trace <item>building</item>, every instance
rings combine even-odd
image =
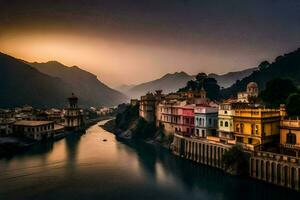
[[[191,105],[187,104],[187,101],[171,100],[162,100],[157,106],[157,112],[156,116],[157,120],[157,126],[163,126],[166,134],[169,135],[176,133],[188,136],[192,135],[194,131],[194,106],[196,105]]]
[[[137,99],[131,99],[130,101],[130,105],[133,106],[137,105],[138,103],[139,105],[139,100]]]
[[[186,105],[179,107],[179,112],[181,120],[180,121],[182,122],[180,127],[179,132],[181,132],[182,135],[186,136],[190,136],[194,134],[195,126],[195,114],[194,112],[195,104],[190,104]]]
[[[252,150],[260,149],[274,143],[275,142],[279,142],[279,137],[280,129],[279,129],[281,117],[280,113],[281,113],[279,109],[250,108],[243,109],[236,109],[234,113],[233,121],[234,129],[234,137],[237,143],[242,144],[245,149]]]
[[[294,119],[285,119],[281,120],[280,127],[280,143],[282,150],[282,152],[293,156],[300,157],[300,119],[298,118]]]
[[[14,112],[12,110],[6,109],[0,109],[0,118],[5,119],[13,118],[14,116]]]
[[[237,95],[238,98],[237,99],[238,102],[247,103],[251,102],[252,99],[258,97],[259,91],[259,89],[257,83],[253,82],[249,82],[251,83],[248,83],[247,88],[245,92],[239,92]]]
[[[146,95],[142,96],[141,97],[139,108],[139,116],[143,118],[148,122],[155,122],[156,120],[156,108],[157,104],[163,99],[162,90],[156,90],[156,92],[155,94],[148,92]]]
[[[13,125],[15,122],[15,120],[11,119],[0,119],[0,136],[4,136],[11,135],[13,132]]]
[[[227,140],[234,140],[234,129],[233,120],[235,112],[233,104],[228,102],[229,103],[223,103],[219,105],[218,116],[218,131],[219,137],[221,142],[226,143],[229,141]]]
[[[84,118],[83,113],[79,107],[78,106],[78,99],[72,92],[72,96],[68,98],[69,103],[69,107],[66,109],[64,117],[65,119],[65,128],[68,130],[80,130],[84,125]]]
[[[45,113],[47,117],[47,119],[51,121],[55,121],[57,123],[61,123],[63,119],[63,115],[62,110],[53,108],[51,109],[49,109],[45,111]]]
[[[22,136],[36,140],[40,141],[43,140],[48,139],[53,137],[54,129],[54,121],[37,121],[25,120],[22,120],[15,122],[13,126],[14,134],[19,135],[17,136]]]
[[[195,116],[194,120],[195,126],[195,131],[194,135],[197,137],[200,137],[205,138],[208,136],[217,136],[218,114],[218,108],[207,105],[202,105],[204,106],[196,106],[194,109]]]

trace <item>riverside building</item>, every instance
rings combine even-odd
[[[84,118],[83,113],[79,107],[78,106],[78,99],[72,92],[72,96],[68,98],[69,103],[69,107],[66,109],[64,117],[65,119],[65,128],[68,130],[81,130],[84,125]]]
[[[293,156],[300,157],[300,120],[299,118],[293,119],[289,118],[291,119],[285,119],[281,120],[280,127],[280,144],[282,152]]]
[[[40,141],[43,140],[47,139],[52,137],[54,132],[54,121],[41,121],[26,120],[22,120],[15,122],[14,125],[13,124],[14,134],[21,136],[25,136],[25,137]]]
[[[270,145],[275,143],[273,142],[279,142],[279,136],[280,132],[279,129],[281,117],[281,113],[279,109],[252,108],[247,108],[243,109],[236,109],[234,113],[233,121],[234,129],[234,135],[236,142],[242,145],[245,149],[250,150],[259,150]]]

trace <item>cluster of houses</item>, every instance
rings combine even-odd
[[[79,130],[84,127],[85,121],[85,114],[83,110],[78,107],[78,99],[73,93],[72,96],[68,98],[69,104],[68,108],[62,109],[35,109],[30,106],[24,106],[19,108],[9,109],[0,109],[0,137],[7,137],[11,136],[24,137],[39,141],[52,138],[58,138],[63,136],[67,130],[75,130],[75,131]]]
[[[229,99],[221,103],[209,100],[204,89],[197,91],[191,91],[167,94],[162,94],[162,90],[157,90],[156,93],[148,93],[139,100],[140,108],[139,112],[140,116],[149,122],[155,122],[157,127],[163,128],[165,133],[174,137],[172,149],[175,154],[206,164],[221,168],[225,168],[220,162],[223,154],[234,145],[239,144],[248,152],[252,155],[250,165],[250,176],[280,185],[300,189],[300,119],[296,118],[289,118],[286,113],[284,104],[276,109],[270,109],[266,108],[261,104],[253,100],[258,98],[259,89],[257,83],[251,82],[247,86],[246,91],[238,93],[237,97]],[[270,168],[272,162],[274,168]],[[274,181],[274,177],[280,177]],[[285,166],[287,171],[283,171]]]

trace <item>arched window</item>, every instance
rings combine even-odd
[[[223,124],[223,121],[220,121],[220,125],[222,128]]]
[[[225,121],[225,127],[228,127],[228,121]]]
[[[296,144],[296,135],[292,133],[291,134],[291,130],[287,135],[286,142],[288,144],[292,144],[292,145]]]

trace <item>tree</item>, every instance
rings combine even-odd
[[[198,91],[203,87],[205,90],[207,94],[207,97],[212,100],[219,100],[221,97],[220,91],[220,87],[217,83],[217,81],[213,78],[208,77],[205,73],[199,73],[196,77],[196,78],[197,79],[188,81],[185,87],[180,89],[179,88],[179,92],[185,92],[189,90],[195,91],[199,90]]]
[[[258,67],[260,71],[264,70],[268,68],[270,64],[269,62],[265,60],[266,61],[262,61],[258,66]]]
[[[260,97],[266,104],[267,105],[271,107],[279,107],[281,103],[282,104],[286,104],[287,99],[291,93],[296,93],[298,90],[293,81],[289,79],[280,78],[276,78],[272,80],[268,82],[267,82],[265,90],[264,90],[260,93]]]
[[[241,145],[235,145],[223,154],[222,160],[225,165],[226,170],[232,173],[234,173],[238,175],[247,175],[248,171],[249,163],[249,155],[246,153],[244,151]]]
[[[286,110],[289,116],[299,116],[300,114],[300,94],[298,93],[295,93],[291,94],[288,98],[286,106]]]

